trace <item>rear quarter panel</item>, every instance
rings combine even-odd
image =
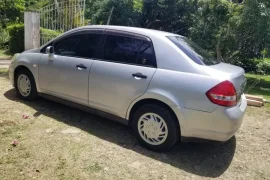
[[[182,72],[170,70],[158,69],[154,75],[146,92],[141,96],[132,102],[127,113],[127,119],[129,119],[130,112],[133,105],[137,102],[144,99],[153,99],[161,101],[170,106],[176,115],[178,119],[180,125],[181,131],[181,135],[186,136],[188,132],[189,123],[185,117],[185,113],[184,113],[186,109],[195,110],[195,112],[202,112],[208,114],[214,111],[217,107],[217,105],[213,104],[207,97],[205,93],[214,86],[220,82],[220,80],[211,77],[207,75],[202,75]],[[196,117],[196,120],[201,118],[200,117]]]
[[[211,102],[209,100],[205,94],[209,89],[213,87],[220,82],[220,80],[210,77],[211,76],[189,73],[160,69],[158,69],[155,74],[147,90],[146,94],[156,94],[156,96],[161,95],[159,96],[165,97],[170,100],[168,105],[178,107],[191,109],[208,112],[213,112],[217,106]]]

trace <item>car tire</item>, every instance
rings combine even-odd
[[[132,124],[132,128],[139,143],[145,147],[151,150],[156,151],[166,151],[170,149],[179,139],[180,135],[179,125],[177,120],[175,116],[168,108],[161,106],[152,104],[148,104],[141,107],[136,111],[133,117]]]
[[[27,101],[31,101],[37,98],[38,94],[37,93],[36,84],[34,78],[32,74],[29,70],[23,69],[21,70],[19,70],[15,75],[15,83],[16,93],[19,98]]]

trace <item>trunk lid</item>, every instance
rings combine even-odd
[[[246,84],[245,72],[243,68],[229,64],[223,63],[219,63],[219,64],[208,66],[202,66],[205,72],[209,74],[210,76],[228,80],[233,84],[236,90],[237,94],[237,99],[239,100],[241,99],[241,95],[245,92],[244,91]]]

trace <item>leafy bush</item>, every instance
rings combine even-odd
[[[40,31],[41,35],[40,36],[40,40],[41,44],[45,44],[46,43],[52,39],[60,35],[62,33],[60,32],[51,30],[43,28],[41,28]]]
[[[22,24],[15,24],[7,27],[8,30],[10,38],[9,43],[9,48],[11,53],[20,53],[24,51],[24,25]]]
[[[24,51],[24,25],[22,24],[16,24],[8,27],[9,37],[10,35],[9,44],[10,52],[13,53],[20,53]],[[60,32],[47,29],[41,28],[40,31],[41,35],[40,37],[41,43],[42,41],[44,42],[45,40],[45,43],[50,40],[56,37],[62,33]]]
[[[7,30],[6,29],[2,29],[0,26],[0,48],[3,49],[7,49],[9,41],[9,34]]]
[[[256,73],[260,74],[264,74],[265,76],[265,74],[269,75],[270,73],[270,59],[264,59],[260,61],[256,66]]]

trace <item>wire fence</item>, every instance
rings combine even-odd
[[[54,3],[48,5],[39,9],[40,17],[40,24],[41,28],[49,30],[52,30],[61,33],[65,32],[74,28],[79,27],[85,25],[85,19],[84,15],[85,11],[85,0],[66,0],[64,1],[54,0]],[[46,31],[41,31],[41,45],[45,44],[46,43],[51,40],[52,36],[48,35],[51,33],[42,33]]]

